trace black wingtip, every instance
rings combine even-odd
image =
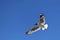
[[[23,33],[26,34],[28,34],[28,32]]]
[[[40,13],[40,17],[44,16],[44,14],[42,13]]]
[[[25,34],[29,35],[28,34],[28,31],[23,34]]]

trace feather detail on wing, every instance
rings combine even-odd
[[[38,24],[37,26],[26,32],[25,34],[31,34],[41,29],[41,26],[40,28]]]

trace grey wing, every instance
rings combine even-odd
[[[35,27],[30,30],[24,33],[27,34],[31,34],[39,30],[40,30],[41,27],[38,25],[35,26]]]

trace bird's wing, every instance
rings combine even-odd
[[[41,23],[45,24],[45,19],[44,14],[41,13],[40,16],[40,24],[43,24]]]
[[[42,28],[38,25],[35,26],[35,27],[30,30],[24,33],[27,34],[31,34],[41,29]]]

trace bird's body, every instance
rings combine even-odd
[[[32,33],[37,31],[41,29],[42,27],[42,31],[43,30],[47,29],[48,25],[49,24],[45,24],[45,18],[43,14],[40,14],[40,22],[39,23],[35,25],[35,27],[24,33],[27,34],[32,34]]]

